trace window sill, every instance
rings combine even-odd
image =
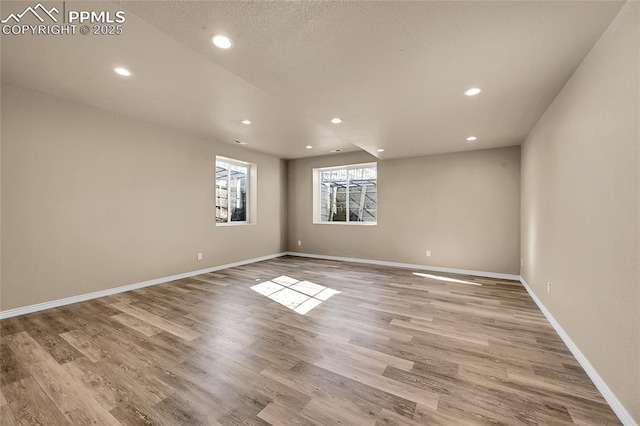
[[[230,227],[241,226],[254,225],[257,223],[253,222],[229,222],[225,223],[215,223],[216,227]]]
[[[345,226],[343,225],[350,226],[377,226],[377,222],[313,222],[314,225],[338,225]]]

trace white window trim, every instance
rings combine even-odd
[[[377,171],[377,162],[372,162],[368,163],[350,164],[337,166],[321,167],[312,169],[313,175],[312,181],[313,183],[313,224],[322,225],[357,226],[377,226],[377,211],[376,214],[376,222],[345,221],[321,221],[321,203],[319,202],[319,198],[321,182],[319,177],[321,171],[342,169],[346,169],[348,174],[349,170],[375,166]],[[347,200],[348,198],[348,184],[347,186]],[[347,220],[349,216],[349,214],[347,210]]]
[[[254,225],[257,223],[245,221],[235,221],[233,222],[216,222],[216,226],[221,227],[230,227],[239,226]]]
[[[243,161],[222,156],[215,156],[216,168],[218,160],[232,164],[247,167],[248,171],[246,190],[246,221],[231,221],[229,216],[227,222],[215,222],[216,227],[228,227],[250,225],[255,225],[257,221],[256,209],[257,205],[257,164]],[[216,179],[214,174],[214,188]],[[214,199],[214,208],[216,208],[215,201]],[[214,220],[216,219],[214,214]]]

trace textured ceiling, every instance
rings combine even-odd
[[[129,115],[227,142],[239,139],[248,143],[247,147],[287,158],[326,154],[332,149],[351,150],[364,149],[382,158],[396,158],[520,144],[624,3],[607,1],[461,2],[122,2],[111,3],[106,7],[127,9],[124,35],[112,37],[2,37],[2,79]],[[213,47],[208,39],[219,32],[232,38],[235,46],[226,52]],[[129,67],[135,75],[125,81],[111,71],[115,65]],[[469,99],[462,92],[473,85],[484,89],[480,95]],[[3,2],[1,14],[22,8]],[[340,126],[328,123],[334,115],[345,120]],[[253,121],[250,127],[238,123],[245,117]],[[471,134],[479,138],[471,144],[464,139]],[[374,151],[384,147],[383,155]]]

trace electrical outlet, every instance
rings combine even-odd
[[[203,253],[198,253],[197,256],[197,260],[203,260]]]
[[[431,257],[431,252],[432,251],[428,250],[426,252],[426,257]]]
[[[548,282],[547,285],[547,294],[550,294],[551,290],[551,282]]]
[[[520,265],[523,266],[524,264],[524,259],[521,259],[520,261]]]
[[[298,240],[298,246],[301,246],[302,245],[302,241],[300,240]]]

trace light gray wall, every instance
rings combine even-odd
[[[2,266],[1,309],[5,310],[276,253],[286,250],[286,164],[283,160],[230,145],[197,138],[84,105],[12,85],[2,85],[2,241]],[[216,154],[258,164],[258,224],[227,227],[215,227],[214,175]],[[197,261],[197,252],[204,252],[204,261]]]
[[[363,152],[288,161],[289,224],[289,251],[379,260],[490,272],[515,274],[519,273],[520,183],[520,147],[503,148],[378,162],[378,226],[322,224],[312,224],[312,168],[362,163],[376,161],[375,157]],[[426,250],[432,250],[432,258],[425,257]],[[302,241],[302,246],[297,245],[298,240]]]
[[[627,409],[640,423],[640,229],[639,84],[639,2],[629,1],[540,120],[523,145],[522,160],[522,276]],[[551,282],[551,293],[547,295],[547,282]]]

